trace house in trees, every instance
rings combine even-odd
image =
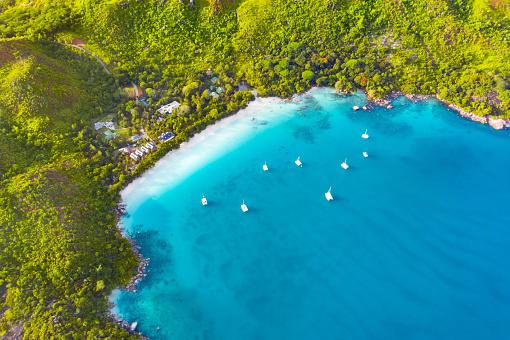
[[[167,113],[165,114],[170,114],[174,109],[178,108],[181,104],[176,101],[173,101],[172,103],[165,105],[162,106],[156,111],[161,114]]]
[[[118,135],[117,132],[113,132],[113,134],[111,131],[107,130],[103,133],[105,134],[105,139],[108,140],[112,139],[113,138]]]
[[[176,135],[171,132],[167,132],[162,134],[158,137],[161,142],[165,142],[174,138],[175,136]]]

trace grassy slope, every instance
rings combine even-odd
[[[437,92],[447,99],[479,114],[487,113],[490,107],[483,104],[484,99],[489,104],[489,98],[497,95],[496,102],[504,101],[499,105],[493,105],[492,114],[501,114],[509,116],[510,98],[508,83],[510,79],[510,52],[509,48],[510,32],[504,21],[490,17],[478,18],[476,14],[482,4],[465,1],[465,6],[459,14],[447,1],[433,0],[419,0],[415,1],[402,1],[399,10],[406,15],[401,15],[395,9],[392,20],[394,25],[402,29],[407,29],[416,33],[403,40],[406,48],[402,53],[409,59],[416,53],[410,48],[415,44],[410,43],[411,38],[420,39],[431,54],[426,54],[423,49],[419,53],[417,61],[409,63],[413,66],[414,75],[409,75],[410,80],[419,78],[420,71],[436,72],[439,86]],[[436,67],[430,67],[431,56],[435,62]]]
[[[51,141],[58,135],[69,129],[74,117],[68,114],[70,109],[77,100],[78,96],[76,77],[67,71],[55,61],[38,52],[33,45],[23,41],[0,43],[0,53],[3,57],[0,61],[0,78],[4,81],[0,82],[0,107],[2,111],[1,121],[15,133],[29,136],[28,140],[41,139],[35,144],[27,144],[16,138],[12,138],[4,134],[0,138],[0,146],[3,156],[0,162],[0,175],[7,172],[13,167],[20,169],[27,168],[32,164],[51,157]]]
[[[335,73],[324,72],[331,80],[349,62],[366,58],[366,65],[355,69],[356,78],[369,77],[368,66],[374,55],[387,61],[393,68],[382,67],[385,78],[399,80],[383,91],[399,88],[409,92],[437,93],[458,104],[484,114],[489,108],[481,104],[491,93],[504,102],[492,112],[508,114],[510,69],[508,18],[508,1],[462,0],[404,0],[398,1],[364,0],[339,1],[321,0],[286,1],[282,0],[199,1],[200,10],[172,0],[160,5],[158,0],[130,1],[128,6],[118,6],[119,0],[105,2],[90,0],[77,2],[36,0],[33,5],[8,9],[0,19],[8,24],[3,36],[49,34],[65,32],[67,37],[84,37],[97,54],[117,68],[117,75],[127,75],[142,84],[147,83],[162,93],[174,91],[179,96],[184,80],[196,81],[196,74],[210,68],[239,77],[249,72],[269,83],[277,71],[275,66],[293,52],[287,46],[303,43],[308,65],[328,56]],[[3,180],[0,191],[0,224],[5,227],[0,232],[1,262],[9,264],[0,269],[0,288],[8,288],[7,307],[0,325],[3,331],[9,325],[24,319],[27,338],[45,338],[56,333],[83,338],[99,334],[102,328],[115,335],[115,329],[101,318],[92,316],[104,309],[104,295],[113,287],[128,278],[134,262],[127,245],[114,230],[109,196],[104,187],[112,183],[110,148],[102,144],[87,127],[91,119],[99,114],[96,107],[109,105],[112,79],[104,76],[99,66],[80,69],[64,55],[52,56],[38,45],[20,41],[13,41],[0,45],[0,93],[0,175]],[[293,64],[294,70],[287,69],[279,73],[280,81],[285,78],[300,79],[302,69]],[[46,22],[55,13],[66,19]],[[54,325],[47,320],[56,315],[62,319]],[[264,68],[265,76],[251,70],[256,67]],[[327,8],[333,3],[337,9]],[[261,81],[256,85],[267,86]]]
[[[229,68],[232,74],[251,67],[267,55],[278,53],[290,42],[303,42],[319,53],[342,49],[346,46],[359,47],[366,36],[375,46],[379,45],[378,39],[392,35],[398,44],[386,51],[386,58],[396,70],[398,82],[396,86],[407,92],[418,93],[441,93],[449,100],[479,114],[510,115],[510,91],[510,56],[507,5],[500,1],[443,0],[391,1],[366,0],[362,1],[315,1],[245,0],[230,4],[227,11],[213,11],[211,6],[202,6],[198,11],[176,1],[168,1],[166,5],[160,7],[157,1],[132,2],[127,8],[116,6],[104,6],[96,10],[94,29],[89,31],[87,38],[109,59],[114,61],[135,78],[145,82],[149,80],[155,87],[168,88],[173,85],[159,80],[175,77],[186,77],[209,68]],[[490,8],[490,12],[480,17],[481,8]],[[327,9],[328,4],[336,4],[337,10]],[[458,83],[459,91],[454,88],[453,83]]]
[[[2,299],[4,302],[0,324],[0,333],[13,324],[24,321],[24,337],[45,339],[56,333],[81,338],[99,334],[101,329],[122,338],[129,336],[99,316],[106,307],[105,295],[114,287],[128,280],[136,263],[128,243],[116,232],[114,215],[111,211],[113,201],[107,192],[104,181],[98,179],[110,166],[94,140],[85,137],[91,133],[85,129],[79,130],[82,120],[87,123],[94,111],[88,103],[102,100],[90,90],[100,84],[83,75],[89,73],[101,80],[101,68],[82,56],[70,55],[90,68],[75,69],[76,63],[55,58],[51,55],[63,55],[62,47],[38,45],[21,41],[0,44],[3,58],[0,67],[3,82],[0,86],[0,128],[3,132],[0,137],[0,148],[2,155],[0,166],[1,183],[0,188],[0,231],[0,286],[8,292]],[[50,321],[57,316],[59,321]]]

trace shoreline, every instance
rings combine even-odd
[[[121,198],[114,209],[116,216],[116,227],[122,236],[128,240],[131,245],[133,254],[136,256],[139,262],[136,272],[125,286],[120,286],[116,288],[120,291],[137,293],[136,286],[147,274],[145,272],[146,268],[149,264],[150,258],[144,258],[142,254],[140,253],[141,247],[136,245],[136,240],[127,233],[122,226],[122,217],[127,215],[126,207]],[[112,311],[116,306],[116,304],[110,300],[113,292],[108,297],[108,304],[107,317],[108,317],[121,328],[127,330],[130,335],[138,334],[141,340],[150,340],[149,338],[144,336],[141,332],[136,332],[136,326],[133,328],[134,323],[132,324],[122,319]]]
[[[299,105],[302,101],[302,97],[306,97],[310,96],[312,92],[321,87],[313,87],[304,92],[294,94],[286,98],[273,97],[257,98],[248,104],[246,108],[240,110],[232,116],[229,116],[216,123],[209,126],[199,133],[195,135],[188,141],[181,144],[179,148],[170,152],[161,158],[155,165],[144,172],[144,174],[152,169],[161,166],[157,164],[163,160],[168,161],[177,155],[188,150],[193,146],[232,122],[244,117],[268,105],[280,102],[293,102]],[[484,124],[488,124],[496,130],[504,129],[506,124],[510,124],[510,119],[506,118],[494,118],[491,116],[482,117],[465,111],[460,107],[441,99],[437,94],[410,94],[399,91],[395,91],[382,98],[372,99],[364,89],[363,91],[369,104],[382,107],[393,108],[391,102],[397,98],[403,96],[415,103],[432,97],[436,99],[446,106],[453,109],[461,116],[467,119]],[[141,247],[136,245],[136,240],[130,236],[127,230],[122,227],[122,217],[127,214],[126,205],[122,203],[124,195],[128,194],[134,189],[136,185],[143,183],[145,179],[143,175],[131,182],[120,191],[120,199],[114,210],[116,214],[117,220],[116,226],[122,236],[128,240],[132,247],[133,254],[138,258],[139,264],[136,270],[129,282],[126,286],[119,286],[118,289],[124,292],[137,292],[136,285],[148,275],[144,272],[149,264],[150,258],[144,258],[140,252]],[[130,324],[112,311],[116,304],[109,300],[108,305],[108,317],[122,328],[126,329],[132,334],[138,333],[143,340],[150,339],[135,330],[131,330]],[[368,106],[364,106],[363,109],[368,109],[373,107]],[[336,91],[336,93],[350,94],[347,93]],[[331,89],[335,92],[335,88]]]
[[[139,264],[135,272],[127,285],[116,287],[122,292],[130,292],[137,293],[136,285],[144,279],[147,275],[145,272],[146,268],[149,264],[150,258],[146,258],[140,253],[141,247],[136,244],[136,240],[130,236],[128,232],[122,225],[122,217],[128,214],[126,208],[126,204],[123,203],[123,196],[132,191],[136,185],[144,182],[144,176],[140,176],[130,183],[120,191],[120,199],[114,209],[116,216],[116,227],[123,237],[127,239],[131,245],[133,254],[137,257]],[[152,167],[145,172],[155,169],[162,160],[169,161],[177,155],[188,150],[197,143],[201,142],[210,135],[214,135],[216,131],[226,126],[232,122],[251,114],[268,105],[277,103],[285,99],[274,97],[269,97],[267,98],[259,98],[249,103],[247,107],[238,111],[238,112],[219,121],[209,126],[198,134],[194,136],[188,141],[181,144],[179,148],[170,152],[164,156]],[[109,297],[107,316],[121,328],[126,329],[132,335],[136,333],[140,335],[142,340],[149,340],[149,337],[144,337],[141,333],[131,329],[131,325],[127,321],[120,318],[112,311],[117,305],[111,301],[112,292]],[[291,101],[301,101],[296,93]]]
[[[202,131],[196,134],[188,141],[183,142],[178,148],[169,152],[158,160],[155,165],[145,171],[144,174],[147,172],[157,168],[166,162],[170,161],[182,152],[185,152],[195,145],[204,140],[209,136],[214,135],[216,131],[223,128],[233,122],[255,112],[260,109],[269,105],[284,101],[284,99],[277,97],[268,97],[264,98],[257,98],[249,103],[246,108],[241,109],[233,115],[228,116],[213,124],[208,126]],[[137,185],[146,181],[143,175],[136,178],[123,188],[120,192],[120,196],[123,197],[131,192],[135,187]]]
[[[136,293],[136,284],[146,277],[145,270],[149,264],[150,258],[144,258],[140,253],[141,247],[136,245],[136,240],[130,236],[124,228],[122,228],[122,217],[127,215],[126,204],[122,204],[122,197],[121,199],[114,209],[116,216],[116,225],[117,229],[123,237],[127,238],[131,245],[133,250],[133,254],[138,258],[139,264],[137,268],[136,273],[125,286],[119,286],[119,289],[123,291]]]
[[[375,99],[371,98],[366,91],[362,90],[368,100],[378,106],[387,107],[388,109],[392,109],[391,102],[399,96],[403,96],[415,103],[422,100],[430,98],[435,98],[441,103],[457,112],[461,116],[469,120],[483,124],[487,124],[496,130],[501,130],[506,128],[506,125],[510,124],[510,118],[495,118],[491,115],[481,116],[475,114],[470,111],[466,111],[462,108],[439,97],[439,94],[410,94],[399,91],[395,91],[384,97]]]

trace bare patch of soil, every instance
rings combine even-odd
[[[75,38],[77,39],[73,39],[72,42],[73,45],[82,47],[86,46],[86,45],[83,39],[79,38]]]
[[[124,94],[126,98],[130,98],[134,99],[136,96],[136,92],[133,86],[131,85],[132,86],[128,86],[124,87]],[[138,85],[136,85],[138,89],[139,97],[143,97],[145,94],[141,87]]]

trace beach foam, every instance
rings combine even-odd
[[[510,168],[510,159],[501,156],[510,148],[510,137],[507,133],[461,119],[432,98],[415,104],[402,97],[394,101],[392,110],[381,108],[353,111],[352,106],[363,106],[367,100],[361,93],[340,100],[329,88],[311,91],[312,98],[296,97],[300,104],[284,102],[266,106],[257,111],[253,124],[249,114],[217,129],[200,142],[173,156],[146,175],[144,181],[123,195],[131,217],[124,219],[145,256],[151,258],[147,277],[138,284],[137,294],[122,293],[117,297],[118,311],[130,322],[139,321],[139,329],[152,338],[205,339],[308,339],[483,338],[503,339],[510,337],[510,292],[510,268],[506,259],[510,258],[510,217],[505,213],[510,189],[504,170]],[[347,172],[339,167],[347,156],[350,168]],[[323,195],[330,187],[334,200],[328,202]],[[240,208],[243,198],[250,210],[244,214]],[[202,193],[208,198],[208,207],[201,206]],[[299,155],[303,165],[302,169],[293,163]],[[366,128],[371,137],[365,140],[360,137]],[[261,170],[266,160],[270,171]]]
[[[180,148],[171,152],[158,161],[153,168],[131,183],[121,191],[121,196],[135,210],[140,201],[129,193],[142,187],[145,194],[152,197],[157,198],[169,188],[178,184],[184,180],[190,175],[206,165],[237,147],[253,135],[253,127],[258,125],[259,121],[264,118],[264,113],[258,113],[271,105],[276,105],[282,101],[278,98],[259,98],[248,104],[247,108],[241,110],[236,114],[223,119],[217,123],[208,127],[203,131],[196,135],[187,142],[183,143]],[[244,120],[233,127],[232,123],[240,120]],[[251,121],[251,117],[256,117],[257,121]],[[147,181],[148,177],[152,180]]]

